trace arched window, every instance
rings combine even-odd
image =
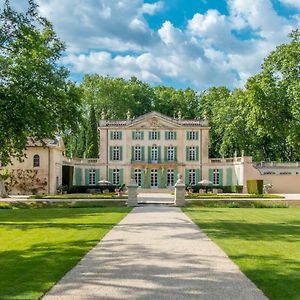
[[[34,154],[33,161],[33,167],[39,167],[40,165],[40,156],[36,154],[35,156]]]

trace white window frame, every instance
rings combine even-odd
[[[194,169],[190,169],[188,175],[188,181],[190,185],[196,185],[196,170]]]
[[[140,131],[134,131],[134,140],[142,140],[142,132]]]
[[[168,131],[167,134],[167,140],[175,140],[175,131]]]
[[[134,172],[134,177],[136,182],[139,187],[141,186],[142,182],[142,170],[140,169],[135,169]]]
[[[197,138],[197,136],[196,131],[188,131],[187,136],[188,134],[188,140],[196,140]]]
[[[192,146],[188,148],[188,157],[190,161],[196,161],[196,147],[194,146]]]
[[[89,172],[89,181],[88,179],[89,185],[96,185],[96,170],[94,169],[90,169]]]
[[[114,161],[119,161],[120,159],[120,146],[113,146],[113,155],[112,157]]]
[[[113,169],[112,174],[112,181],[113,185],[119,185],[120,183],[120,170],[118,169]]]
[[[175,159],[175,150],[174,146],[171,146],[167,147],[167,160],[170,161],[174,161]]]
[[[150,131],[150,140],[158,140],[158,131]]]
[[[158,160],[158,147],[155,145],[154,144],[151,148],[151,161],[153,162],[157,162]]]
[[[167,184],[168,188],[170,186],[174,186],[175,180],[174,174],[175,174],[174,170],[172,169],[168,169],[167,172]]]
[[[112,139],[115,140],[120,140],[121,134],[121,132],[119,131],[113,131],[112,134]]]
[[[218,169],[213,169],[213,175],[212,182],[213,180],[213,185],[219,185],[220,183],[220,170]]]
[[[134,149],[134,161],[141,161],[142,157],[141,148],[140,146],[135,146]]]

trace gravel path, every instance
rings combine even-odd
[[[101,242],[84,257],[79,264],[68,273],[44,296],[43,300],[66,299],[156,299],[164,300],[191,299],[227,300],[240,299],[244,300],[257,299],[267,299],[255,285],[240,272],[238,268],[219,247],[210,240],[179,208],[158,206],[137,207],[128,215],[103,238]]]

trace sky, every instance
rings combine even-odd
[[[132,75],[152,85],[165,85],[184,89],[188,87],[201,91],[212,86],[242,87],[248,78],[259,71],[264,58],[279,45],[289,41],[288,34],[294,29],[300,27],[300,0],[158,0],[37,0],[40,13],[53,23],[58,36],[66,43],[67,48],[62,58],[62,62],[70,71],[71,79],[80,82],[84,74],[94,73],[129,79]],[[27,0],[10,0],[11,4],[18,10],[26,7]],[[0,0],[1,6],[4,0]]]

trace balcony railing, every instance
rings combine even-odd
[[[164,159],[153,160],[149,159],[151,160],[136,160],[132,159],[131,162],[132,163],[148,163],[152,164],[167,163],[175,163],[178,161],[176,160],[162,160]]]

